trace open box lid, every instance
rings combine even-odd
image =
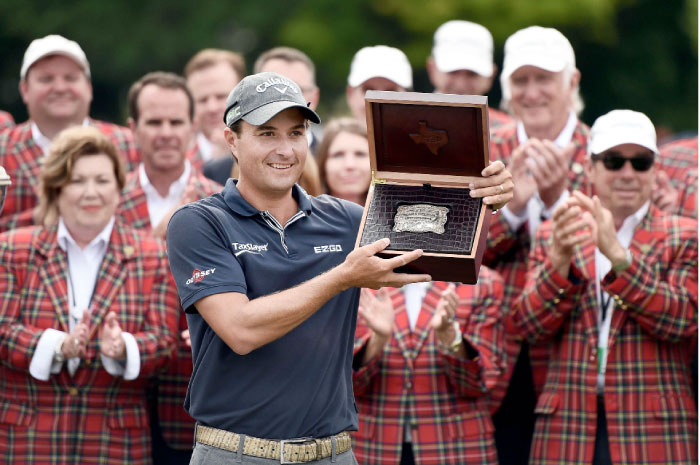
[[[365,96],[370,158],[371,167],[377,178],[401,178],[402,173],[425,175],[428,180],[432,175],[454,179],[462,177],[481,177],[481,172],[489,163],[489,131],[487,97],[481,96],[408,92],[373,91],[369,90]]]

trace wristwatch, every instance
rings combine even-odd
[[[631,252],[628,248],[626,251],[626,256],[625,261],[619,263],[613,266],[612,265],[612,270],[617,273],[623,272],[625,270],[631,265],[632,261],[632,256]]]
[[[459,323],[455,320],[453,323],[453,327],[455,332],[455,336],[453,340],[447,345],[443,344],[438,337],[438,345],[439,349],[445,352],[452,354],[456,354],[459,350],[461,346],[463,340],[461,330]]]
[[[56,362],[60,363],[64,362],[66,358],[62,351],[62,346],[65,340],[65,337],[64,339],[57,343],[54,350],[53,361]]]

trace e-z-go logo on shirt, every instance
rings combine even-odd
[[[261,244],[241,243],[233,242],[232,245],[235,251],[233,255],[238,256],[244,253],[250,253],[260,255],[268,250],[268,243],[260,245]]]
[[[193,270],[192,277],[190,278],[186,281],[186,285],[189,285],[193,283],[201,282],[205,277],[214,273],[216,268],[213,268],[203,271],[196,269]]]
[[[315,246],[313,251],[317,254],[321,253],[338,252],[342,252],[342,248],[340,244],[337,244],[333,245],[329,245]]]

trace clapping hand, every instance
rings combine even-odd
[[[87,344],[89,337],[89,322],[90,314],[88,310],[85,310],[80,321],[76,325],[73,330],[65,339],[61,347],[61,351],[66,359],[78,357],[81,358],[85,357],[87,350]]]
[[[100,339],[100,352],[105,356],[119,360],[124,360],[126,357],[126,347],[125,342],[122,336],[122,330],[119,324],[116,313],[110,311],[106,316],[101,330]]]
[[[378,336],[384,339],[388,339],[392,334],[394,322],[394,308],[386,288],[382,288],[375,296],[369,289],[361,289],[359,308],[359,314],[366,322],[368,327]]]

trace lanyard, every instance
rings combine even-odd
[[[71,307],[69,310],[69,315],[76,323],[81,320],[82,316],[82,311],[80,317],[78,317],[73,313],[77,310],[76,293],[74,288],[72,275],[70,265],[69,255],[67,249],[66,251],[67,275],[71,300]],[[90,296],[87,307],[87,311],[90,312],[92,302],[95,292],[97,285],[99,274],[99,270],[101,267],[101,262],[98,268],[98,272]]]

